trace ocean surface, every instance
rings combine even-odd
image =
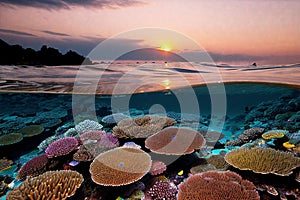
[[[133,199],[142,199],[146,200],[167,198],[176,200],[182,192],[180,188],[194,174],[215,170],[220,173],[228,170],[255,184],[252,199],[259,195],[261,199],[300,199],[300,149],[300,64],[254,66],[199,63],[166,63],[162,61],[127,61],[109,62],[105,61],[95,65],[81,66],[0,66],[0,182],[0,199],[12,199],[16,198],[11,191],[17,192],[19,185],[25,183],[20,177],[21,171],[31,177],[42,175],[47,171],[64,170],[72,170],[78,172],[84,178],[68,199],[85,199],[89,200],[100,199],[110,200]],[[95,180],[90,168],[94,158],[89,160],[74,162],[80,149],[91,143],[98,142],[95,138],[82,142],[79,138],[83,132],[100,129],[115,137],[121,149],[135,142],[134,148],[139,148],[153,159],[163,162],[166,166],[154,173],[151,169],[141,177],[131,182],[121,181],[120,185],[116,184],[118,178],[110,176],[107,180],[116,181],[106,185],[99,180]],[[155,117],[170,118],[174,120],[172,126],[191,129],[200,132],[206,140],[206,144],[188,154],[178,153],[174,155],[157,153],[147,146],[145,141],[146,137],[138,138],[134,136],[119,137],[116,128],[121,127],[119,122],[128,118],[137,119],[137,124],[142,123],[141,127],[147,127],[147,119],[155,119]],[[226,160],[225,154],[240,149],[254,149],[258,147],[264,151],[275,150],[292,156],[281,161],[279,156],[275,156],[276,163],[295,163],[284,165],[270,164],[276,168],[261,172],[253,168],[253,163],[243,168]],[[51,157],[47,149],[53,142],[69,137],[78,139],[78,144],[68,152]],[[36,157],[48,155],[47,163],[34,169],[33,161]],[[117,164],[122,172],[122,167],[128,165],[134,167],[137,162],[125,158]],[[260,154],[255,160],[260,166],[269,162]],[[261,134],[268,132],[268,136],[281,134],[281,138],[266,138]],[[219,156],[219,160],[210,163],[213,156]],[[31,165],[24,170],[22,166],[31,161]],[[163,192],[155,189],[159,186],[164,187]],[[52,189],[53,194],[61,188]],[[172,141],[176,141],[177,135],[172,137]],[[63,152],[67,144],[58,151]],[[109,162],[113,163],[115,159],[111,158]],[[287,167],[287,172],[280,172]],[[145,128],[142,133],[150,131]],[[124,132],[132,130],[128,127]],[[112,163],[105,163],[108,167]],[[239,184],[235,178],[234,183]],[[130,178],[130,172],[126,171]]]

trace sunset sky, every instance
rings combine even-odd
[[[184,1],[180,0],[153,0],[149,1],[139,0],[88,0],[84,1],[76,0],[49,0],[45,1],[31,0],[0,0],[0,38],[11,44],[20,44],[24,46],[39,49],[43,43],[58,49],[63,52],[70,49],[86,55],[101,41],[127,31],[147,27],[157,27],[176,31],[192,39],[221,62],[239,62],[246,58],[266,60],[271,63],[291,63],[300,62],[300,1],[294,0],[191,0]],[[174,52],[194,53],[198,49],[171,41],[152,41],[145,38],[122,38],[118,40],[117,45],[125,46],[170,48]]]

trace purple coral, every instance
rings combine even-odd
[[[70,153],[76,149],[78,145],[78,142],[76,138],[74,137],[65,137],[67,138],[62,138],[50,144],[45,151],[48,158],[52,158],[54,157],[66,155]]]

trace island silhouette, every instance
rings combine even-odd
[[[34,66],[45,65],[51,66],[64,65],[79,65],[83,64],[88,65],[94,63],[90,59],[78,54],[77,52],[70,50],[67,53],[63,54],[57,49],[51,47],[47,47],[47,45],[43,45],[40,50],[36,51],[31,48],[24,48],[20,45],[10,45],[4,41],[0,39],[0,52],[1,50],[0,59],[0,65],[30,65]]]

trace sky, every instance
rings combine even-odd
[[[109,39],[113,41],[111,46],[107,48],[107,55],[103,54],[103,58],[111,59],[114,49],[131,47],[140,48],[151,47],[165,49],[175,53],[191,56],[201,50],[208,52],[215,61],[228,63],[233,62],[262,62],[282,64],[300,63],[300,1],[294,0],[171,0],[89,0],[82,1],[78,0],[0,0],[0,38],[10,44],[20,44],[27,48],[39,49],[44,44],[58,49],[62,52],[69,50],[74,50],[81,54],[86,55],[101,42]],[[166,35],[165,41],[152,39],[149,34],[142,37],[131,37],[123,33],[150,27],[170,30],[181,34],[197,43],[200,49],[175,40],[170,40]],[[124,37],[119,37],[120,33]]]

